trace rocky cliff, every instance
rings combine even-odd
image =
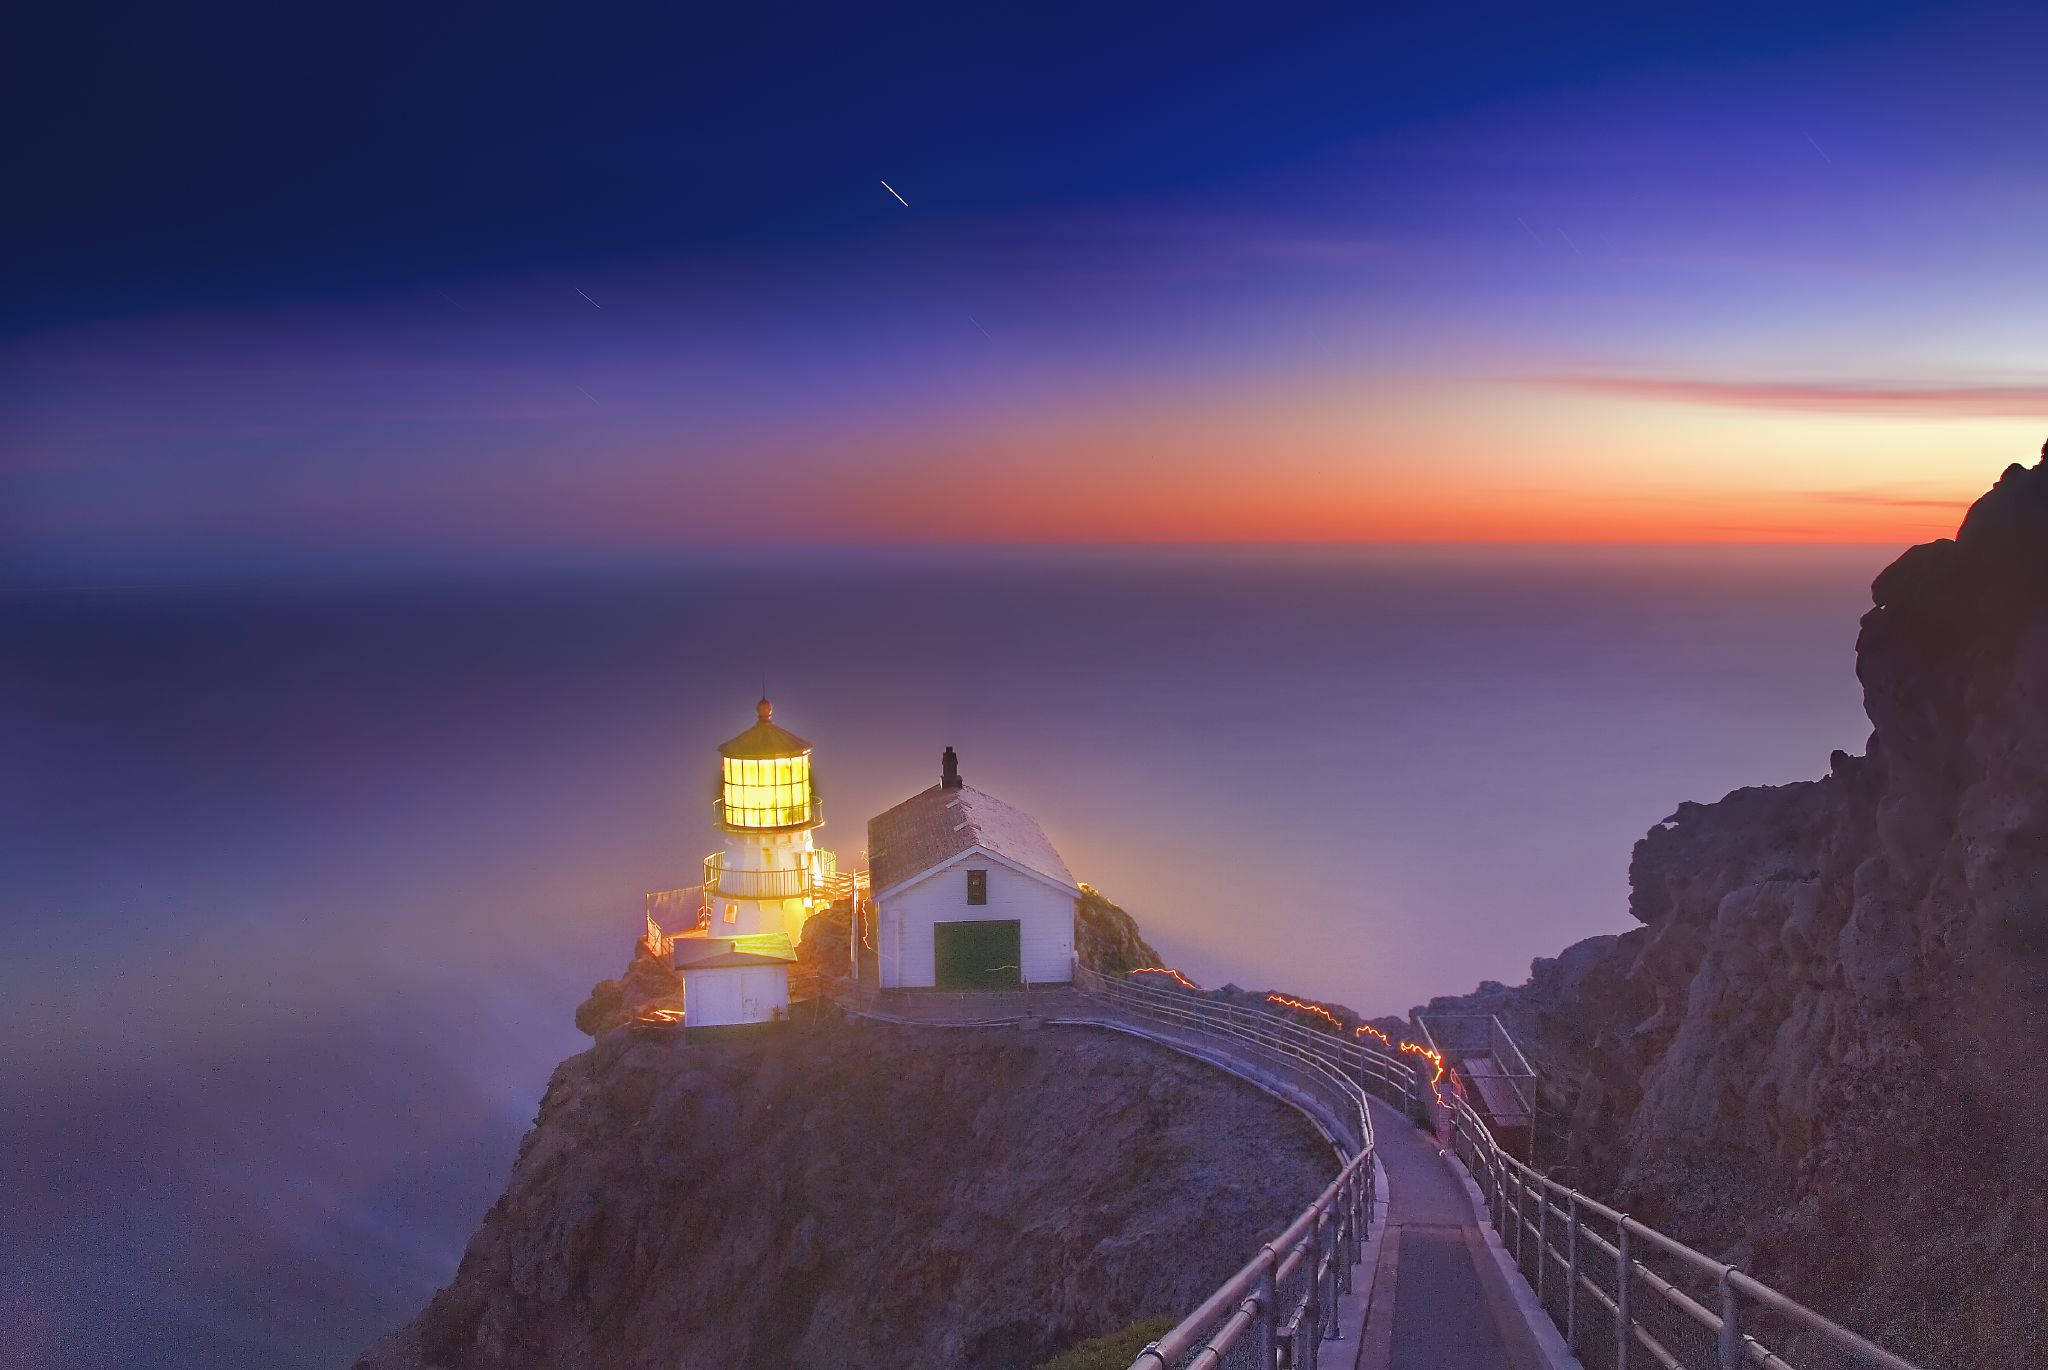
[[[1491,986],[1436,1006],[1483,1004],[1507,1015],[1539,1060],[1568,1128],[1553,1162],[1570,1181],[1745,1267],[1926,1364],[1990,1368],[2048,1364],[2048,896],[2048,465],[2013,467],[1970,511],[1956,537],[1911,548],[1877,577],[1857,647],[1857,670],[1873,730],[1865,757],[1835,753],[1828,775],[1808,783],[1739,790],[1712,804],[1684,803],[1637,844],[1631,867],[1633,930],[1537,963],[1525,987]]]
[[[1160,955],[1144,938],[1136,922],[1126,911],[1085,884],[1076,908],[1076,954],[1082,965],[1107,974],[1118,974],[1142,967],[1160,965]]]
[[[683,1008],[682,977],[662,959],[651,954],[643,941],[635,939],[626,970],[619,978],[600,981],[573,1015],[577,1028],[594,1039],[624,1026],[661,1015],[681,1015]]]
[[[1136,1039],[1084,1028],[947,1030],[896,1028],[831,1018],[688,1035],[676,1027],[622,1026],[556,1070],[506,1189],[467,1248],[455,1279],[413,1323],[365,1355],[361,1370],[595,1367],[730,1370],[740,1367],[1031,1367],[1085,1338],[1193,1306],[1312,1199],[1335,1171],[1334,1155],[1296,1112],[1210,1068]]]

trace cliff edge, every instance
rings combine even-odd
[[[1434,1008],[1483,1005],[1508,1017],[1544,1070],[1563,1145],[1538,1152],[1564,1179],[1745,1268],[1926,1365],[2038,1366],[2048,1354],[2042,1291],[2048,1288],[2048,827],[2048,465],[2014,466],[1970,510],[1956,536],[1909,549],[1876,578],[1855,664],[1873,730],[1865,757],[1836,753],[1824,778],[1683,804],[1635,845],[1630,910],[1641,927],[1535,963],[1529,984],[1436,1001]]]
[[[1336,1171],[1334,1153],[1294,1110],[1218,1071],[1138,1039],[1086,1028],[946,1030],[900,1028],[832,1018],[694,1034],[668,1027],[621,1027],[557,1068],[503,1194],[469,1245],[455,1278],[414,1322],[363,1357],[358,1370],[603,1366],[636,1369],[908,1365],[1000,1370],[1034,1366],[1083,1339],[1194,1306],[1313,1199]]]

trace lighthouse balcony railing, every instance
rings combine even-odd
[[[821,800],[814,793],[807,801],[763,806],[751,806],[729,803],[722,795],[713,799],[714,821],[729,828],[769,831],[817,827],[823,823]]]
[[[704,860],[706,896],[739,899],[787,899],[828,897],[836,882],[836,860],[831,852],[818,851],[807,854],[807,864],[793,868],[760,870],[727,867],[724,853],[715,853]]]

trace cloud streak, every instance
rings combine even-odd
[[[2040,418],[2048,415],[2048,383],[1925,384],[1879,381],[1836,382],[1739,380],[1602,374],[1576,374],[1533,378],[1540,386],[1601,397],[1744,410],[1940,417]]]
[[[1820,490],[1800,492],[1798,498],[1820,503],[1889,508],[1912,508],[1958,510],[1970,503],[1974,495],[1966,493],[1920,496],[1876,490]]]

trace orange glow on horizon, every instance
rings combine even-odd
[[[678,508],[715,508],[748,498],[761,473],[786,475],[800,495],[783,514],[789,536],[829,545],[975,545],[1738,544],[1907,545],[1953,534],[1969,504],[2008,465],[2039,450],[2039,434],[2024,420],[1756,412],[1485,384],[1418,381],[1407,390],[1306,383],[1260,390],[933,419],[885,433],[822,433],[770,438],[734,471],[681,477],[647,454],[634,485],[568,517],[616,542],[673,543]],[[981,512],[968,529],[956,512],[970,505]],[[819,470],[821,447],[835,459]]]

